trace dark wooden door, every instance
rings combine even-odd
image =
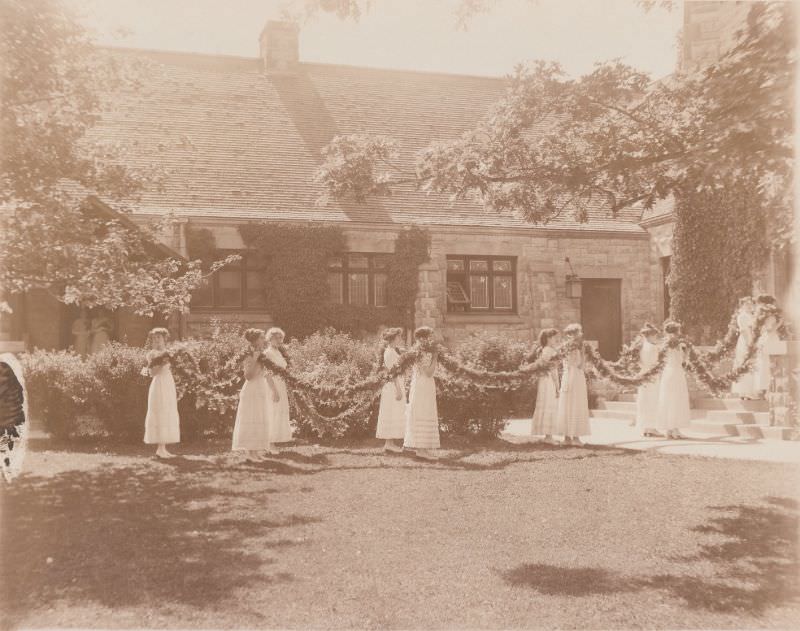
[[[585,340],[596,340],[599,344],[599,351],[602,357],[609,360],[614,360],[618,358],[622,343],[621,296],[621,279],[582,279],[581,318]]]

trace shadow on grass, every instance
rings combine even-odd
[[[773,506],[780,506],[782,510],[770,507],[741,505],[709,507],[720,514],[706,523],[691,530],[695,533],[711,536],[715,543],[702,544],[696,554],[672,560],[684,564],[686,573],[632,577],[600,568],[588,567],[571,568],[540,564],[524,564],[503,573],[504,580],[511,585],[529,588],[543,594],[579,597],[600,594],[624,593],[645,590],[662,590],[683,601],[688,608],[723,613],[745,613],[760,616],[772,608],[800,601],[800,561],[798,557],[798,525],[797,502],[791,499],[770,497],[765,500]],[[700,564],[712,563],[715,575],[709,577],[692,575],[693,568]]]
[[[283,549],[303,543],[304,539],[275,535],[319,520],[311,516],[293,515],[266,520],[238,519],[228,510],[220,511],[220,501],[230,505],[232,495],[203,484],[205,476],[165,476],[163,468],[145,464],[121,467],[105,466],[89,470],[71,470],[48,477],[24,476],[3,490],[1,596],[6,622],[12,626],[28,612],[59,602],[69,607],[96,604],[111,608],[160,605],[166,603],[211,610],[234,598],[239,587],[254,588],[294,580],[289,573],[269,571],[275,557]],[[250,494],[237,493],[246,506],[251,499],[265,502],[261,489]]]

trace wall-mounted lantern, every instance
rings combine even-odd
[[[566,295],[570,298],[582,298],[582,287],[581,280],[575,272],[571,264],[569,257],[565,257],[565,261],[569,266],[570,272],[566,277]]]

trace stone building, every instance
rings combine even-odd
[[[324,148],[336,135],[360,133],[388,135],[398,141],[403,164],[410,165],[416,152],[432,141],[452,139],[474,126],[503,94],[505,81],[493,78],[300,63],[298,32],[283,22],[269,22],[260,37],[260,57],[250,58],[124,49],[106,51],[124,63],[135,64],[142,75],[141,89],[118,93],[93,134],[99,142],[122,140],[130,145],[125,158],[133,168],[157,165],[166,175],[163,186],[122,207],[96,199],[111,211],[129,210],[137,221],[170,212],[179,220],[170,247],[186,256],[188,228],[209,228],[221,253],[245,249],[237,227],[245,222],[323,222],[343,226],[349,248],[330,270],[331,300],[379,307],[385,303],[385,273],[381,271],[380,254],[392,251],[396,234],[412,224],[427,228],[432,238],[431,261],[421,267],[415,322],[433,326],[450,342],[477,331],[497,331],[530,341],[541,328],[583,322],[587,338],[598,342],[602,353],[611,358],[647,319],[660,323],[665,314],[664,255],[658,247],[659,219],[641,224],[641,210],[628,209],[615,216],[598,206],[583,224],[566,215],[545,225],[531,225],[515,214],[488,212],[477,202],[408,190],[361,204],[332,202],[322,208],[315,203],[324,190],[313,181]],[[245,254],[242,265],[219,272],[208,289],[197,296],[182,326],[186,335],[202,334],[212,318],[265,327],[274,321],[264,304],[269,291]],[[69,323],[75,314],[39,295],[29,295],[21,304],[27,346],[64,347],[70,344]],[[141,344],[149,322],[120,312],[116,315],[114,337]],[[579,276],[582,296],[573,298],[568,276]]]

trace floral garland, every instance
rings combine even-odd
[[[673,338],[667,340],[660,348],[656,363],[652,367],[645,371],[632,376],[618,373],[609,362],[606,362],[590,344],[584,342],[583,351],[592,368],[596,371],[599,376],[607,379],[619,385],[638,387],[648,382],[654,381],[664,368],[668,349],[673,348],[677,345],[677,341]]]
[[[689,356],[688,367],[697,377],[699,382],[714,396],[718,396],[729,390],[732,384],[745,374],[751,371],[758,348],[758,343],[762,335],[767,318],[776,316],[776,310],[760,309],[753,328],[753,338],[748,345],[742,362],[724,374],[718,376],[714,374],[705,357],[699,353],[690,341],[685,341]]]
[[[380,392],[375,392],[370,395],[360,395],[360,399],[342,411],[332,416],[326,415],[319,411],[317,405],[313,400],[313,398],[303,391],[295,391],[293,394],[294,401],[299,411],[307,416],[312,417],[318,422],[325,424],[334,423],[339,423],[346,424],[357,417],[363,417],[371,407],[375,405],[380,396]]]
[[[716,343],[713,349],[702,354],[703,359],[708,362],[717,362],[731,352],[735,346],[740,334],[737,318],[737,312],[734,312],[728,325],[726,333],[724,337]]]
[[[624,346],[621,352],[619,359],[614,362],[607,363],[609,366],[617,370],[621,370],[628,374],[635,375],[640,371],[640,352],[644,341],[643,336],[639,335],[629,344]]]

